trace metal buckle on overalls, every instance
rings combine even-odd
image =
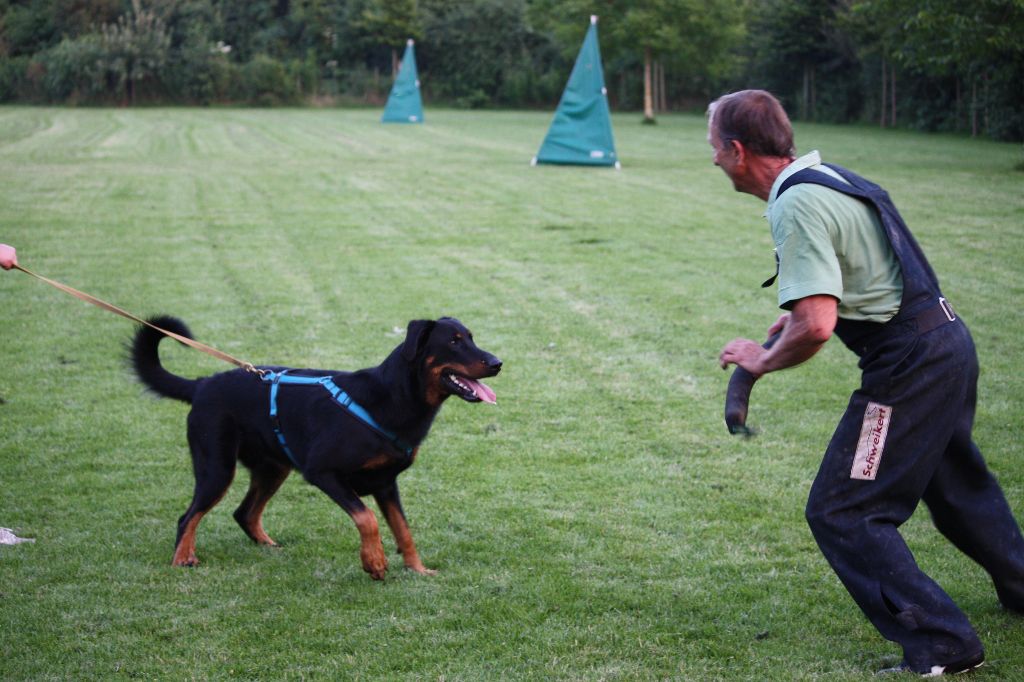
[[[939,297],[939,305],[946,316],[947,320],[951,322],[957,320],[954,310],[945,297]]]

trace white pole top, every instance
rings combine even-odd
[[[414,44],[414,40],[410,38],[407,42],[407,45],[411,46]]]
[[[591,15],[590,20],[591,20],[591,24],[596,24],[598,20],[598,16],[596,15]]]

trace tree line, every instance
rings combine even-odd
[[[381,105],[386,98],[406,39],[414,38],[425,101],[459,107],[553,107],[557,102],[592,14],[597,16],[609,97],[614,110],[638,110],[652,123],[660,111],[698,109],[720,93],[745,87],[763,87],[779,95],[795,119],[825,122],[865,122],[938,131],[963,131],[1005,140],[1024,139],[1024,0],[575,0],[0,0],[0,102],[92,105],[209,104],[288,105],[309,103]]]

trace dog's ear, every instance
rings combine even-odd
[[[425,343],[436,322],[431,320],[414,320],[409,322],[405,341],[402,350],[402,358],[408,361],[413,361],[418,353]]]

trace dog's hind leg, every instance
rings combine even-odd
[[[195,566],[199,563],[195,553],[195,537],[198,526],[204,515],[218,503],[230,485],[233,475],[233,470],[218,495],[212,499],[197,485],[192,502],[187,510],[179,519],[176,546],[172,562],[174,566]]]
[[[380,491],[374,493],[374,497],[381,511],[384,515],[396,541],[398,550],[402,555],[406,567],[418,573],[425,575],[435,575],[437,571],[426,568],[421,561],[410,531],[400,500],[397,483],[391,485]]]
[[[266,533],[262,525],[262,514],[269,500],[277,491],[292,471],[289,467],[269,463],[259,468],[251,468],[250,487],[245,497],[233,515],[236,521],[250,538],[258,544],[273,546],[278,546]]]
[[[194,437],[196,433],[204,433],[201,429],[193,430],[190,418],[189,429],[189,438],[192,451],[195,480],[193,499],[187,510],[179,519],[176,543],[172,564],[178,566],[194,566],[199,563],[195,553],[195,537],[198,526],[203,517],[222,499],[233,479],[237,454],[237,439],[233,433],[221,433],[220,436],[205,434],[201,437]]]

